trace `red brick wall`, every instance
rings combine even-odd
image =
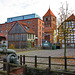
[[[44,37],[42,37],[42,33],[44,33],[44,30],[43,31],[42,28],[44,29],[44,22],[40,19],[39,18],[35,18],[33,19],[29,19],[20,21],[26,23],[27,25],[30,25],[29,26],[35,33],[38,38],[37,42],[36,40],[38,46],[40,46],[42,43],[42,39],[44,39]],[[41,28],[40,30],[39,28],[40,26]],[[27,22],[29,21],[29,24]],[[42,26],[42,24],[43,24],[43,25]],[[40,33],[41,33],[41,34],[40,35]],[[41,40],[40,41],[40,39],[41,39]]]
[[[35,33],[38,38],[37,42],[37,46],[38,44],[40,46],[42,43],[42,39],[44,39],[44,37],[42,37],[42,32],[43,34],[44,32],[44,30],[43,31],[42,28],[44,29],[44,22],[40,19],[39,18],[35,18],[33,19],[21,20],[19,21],[26,23]],[[0,32],[2,30],[2,34],[5,34],[3,35],[7,34],[7,41],[8,39],[8,31],[12,28],[11,24],[15,25],[13,24],[16,22],[10,22],[12,23],[8,23],[0,24]],[[7,29],[7,32],[4,31]],[[29,24],[27,23],[29,20]],[[40,26],[41,28],[40,30],[39,28]],[[7,28],[6,26],[7,24]],[[41,34],[39,34],[40,32]],[[40,40],[41,38],[41,42]],[[43,24],[43,25],[42,26],[42,24]],[[2,25],[2,28],[1,27]]]
[[[2,29],[2,34],[7,35],[6,40],[8,40],[8,31],[12,28],[11,24],[15,25],[13,24],[16,22],[10,22],[12,23],[8,23],[0,24],[0,34]],[[7,30],[7,32],[4,31]],[[6,26],[7,24],[7,28]]]
[[[49,16],[45,16],[45,17],[43,17],[43,21],[44,21],[45,27],[50,27],[51,29],[50,30],[54,30],[54,29],[57,29],[57,25],[56,25],[56,17],[53,16],[51,15],[51,16],[49,15]],[[47,41],[49,41],[50,40],[51,43],[53,43],[55,41],[53,40],[53,36],[46,36],[45,38],[47,38],[48,37]],[[52,31],[52,32],[50,31],[50,32],[48,32],[46,31],[46,34],[49,34],[49,33],[53,35],[54,32]],[[48,18],[48,20],[45,19]],[[49,39],[49,38],[51,38]],[[46,39],[45,40],[46,40]],[[50,39],[51,39],[51,40]]]

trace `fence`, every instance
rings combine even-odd
[[[27,66],[25,65],[19,65],[13,64],[6,62],[0,62],[2,65],[3,63],[3,71],[0,71],[0,74],[5,75],[14,75],[13,72],[15,69],[17,72],[17,69],[20,69],[18,68],[23,69],[21,71],[19,70],[22,74],[23,72],[23,75],[28,75],[26,74],[27,72]],[[13,67],[17,67],[13,69],[11,69],[10,70],[11,66]],[[5,61],[5,60],[4,59],[4,61]],[[20,68],[20,67],[21,67],[22,68]],[[7,68],[7,69],[6,70],[6,68]],[[20,72],[18,72],[18,73],[19,73]]]
[[[68,74],[75,75],[75,73],[67,72],[67,67],[70,66],[75,67],[75,65],[68,65],[67,62],[68,58],[70,61],[71,59],[75,61],[75,58],[69,58],[65,57],[67,58],[59,57],[49,57],[51,56],[47,57],[43,57],[35,56],[30,56],[20,55],[19,57],[18,55],[19,62],[20,60],[20,65],[11,64],[6,62],[5,63],[5,59],[4,62],[0,62],[0,63],[5,64],[7,64],[7,68],[8,67],[6,72],[5,70],[5,65],[3,66],[3,70],[5,71],[0,71],[0,73],[3,73],[8,75],[10,75],[8,74],[12,75],[12,73],[10,74],[10,66],[16,66],[24,68],[23,69],[23,74],[26,75],[27,75],[27,66],[24,64],[29,63],[34,64],[34,69],[37,69],[38,65],[39,64],[48,65],[47,72],[47,74],[45,75],[50,75],[51,72],[56,72],[66,74],[70,75]],[[64,72],[62,71],[53,71],[51,67],[53,65],[64,66]],[[52,63],[52,59],[63,59],[64,60],[64,64],[54,64]],[[48,63],[41,63],[43,62],[39,63],[38,60],[38,58],[42,58],[43,59],[47,58],[48,59]],[[30,62],[26,61],[26,58],[34,58],[34,62]]]
[[[67,57],[69,58],[65,57],[66,58],[62,57],[49,57],[51,56],[47,57],[43,57],[35,56],[29,56],[21,55],[17,57],[20,59],[20,65],[28,63],[34,63],[35,65],[35,67],[36,69],[38,64],[48,65],[48,66],[51,70],[51,65],[53,65],[64,66],[64,70],[67,71],[67,66],[71,66],[74,67],[75,65],[75,58],[73,58]],[[57,59],[55,60],[59,59],[63,59],[64,61],[64,63],[62,64],[53,64],[51,63],[51,59]],[[37,62],[38,57],[39,58],[45,58],[43,59],[47,58],[48,59],[48,63],[41,63]],[[25,60],[27,57],[32,58],[36,59],[35,60],[34,62],[28,62]],[[67,60],[73,60],[74,61],[74,65],[67,64]]]

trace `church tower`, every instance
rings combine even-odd
[[[57,28],[56,21],[56,17],[53,13],[50,8],[49,8],[45,15],[43,17],[44,24],[45,26],[44,30],[45,34],[45,40],[50,41],[48,42],[53,43],[54,40],[53,39],[54,30],[58,29]]]

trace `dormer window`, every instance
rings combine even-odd
[[[13,26],[13,24],[10,25]]]
[[[2,29],[1,32],[2,34]]]
[[[7,25],[6,26],[7,28]]]
[[[27,26],[24,26],[28,31],[29,29]]]
[[[46,18],[46,21],[48,21],[48,18]]]
[[[29,24],[29,21],[26,22]]]

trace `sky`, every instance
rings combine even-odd
[[[24,15],[35,13],[39,15],[41,18],[42,20],[42,18],[47,11],[48,11],[49,7],[50,7],[50,8],[56,17],[58,18],[59,9],[61,6],[61,2],[62,2],[65,9],[66,5],[65,7],[66,3],[66,1],[67,1],[69,9],[70,11],[70,9],[74,11],[73,12],[71,12],[75,14],[75,7],[74,9],[75,4],[75,0],[0,0],[0,24],[5,23],[7,20],[7,18],[19,16]]]

